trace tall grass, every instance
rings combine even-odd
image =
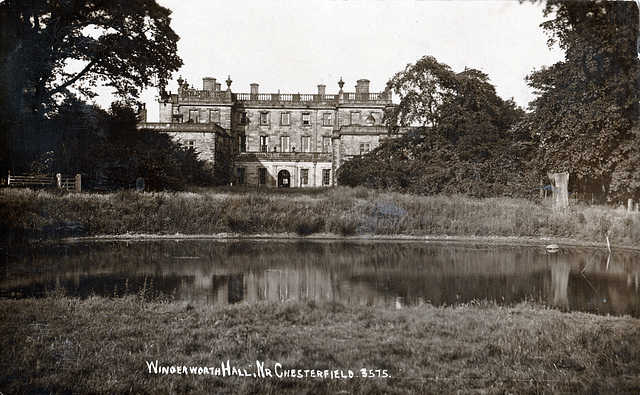
[[[419,196],[355,188],[339,187],[327,189],[236,189],[230,188],[204,189],[193,192],[171,192],[143,193],[124,191],[107,194],[67,193],[5,189],[0,191],[0,211],[3,215],[2,230],[16,240],[82,235],[118,235],[128,233],[172,234],[215,234],[226,233],[249,234],[295,234],[304,236],[316,233],[330,233],[343,236],[400,235],[423,236],[480,236],[568,238],[590,242],[603,242],[608,237],[611,243],[640,248],[640,213],[604,206],[573,205],[565,212],[555,212],[546,205],[523,199],[505,198],[476,199],[460,196]]]
[[[447,308],[424,306],[395,310],[314,302],[267,303],[203,306],[149,301],[144,297],[131,295],[114,299],[95,297],[82,300],[65,297],[23,300],[0,300],[0,340],[2,344],[0,382],[3,393],[337,393],[516,393],[520,394],[591,393],[637,393],[640,370],[640,327],[637,319],[626,317],[608,317],[577,313],[567,314],[525,303],[510,307],[500,307],[488,302],[478,302]],[[228,359],[232,365],[256,373],[256,360],[273,370],[276,362],[286,369],[335,370],[385,369],[390,377],[349,379],[229,377],[189,374],[150,374],[146,362],[158,361],[161,366],[219,366]]]

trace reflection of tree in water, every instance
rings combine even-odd
[[[551,306],[562,308],[568,308],[569,306],[568,290],[570,267],[566,260],[561,259],[555,262],[551,265],[551,280],[552,284],[551,295]]]

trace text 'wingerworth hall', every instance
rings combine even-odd
[[[170,92],[159,100],[159,123],[146,122],[146,110],[138,127],[167,133],[176,141],[195,150],[200,158],[211,163],[217,179],[224,184],[276,187],[310,187],[331,186],[336,184],[335,175],[340,164],[351,157],[364,154],[378,146],[381,140],[389,137],[383,122],[384,109],[392,105],[390,93],[369,93],[369,81],[365,79],[358,80],[354,92],[344,92],[342,79],[338,82],[339,90],[337,94],[326,94],[326,85],[318,85],[318,93],[304,94],[259,93],[259,84],[251,84],[250,93],[232,93],[230,77],[226,81],[227,89],[223,90],[215,78],[203,78],[202,90],[191,88],[183,78],[178,79],[177,95]]]

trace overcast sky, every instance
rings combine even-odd
[[[180,75],[197,88],[202,90],[202,77],[214,77],[226,88],[224,81],[231,75],[233,92],[248,92],[250,83],[258,83],[262,93],[316,93],[318,84],[327,84],[327,93],[336,93],[341,76],[345,82],[345,91],[353,91],[357,79],[365,78],[371,80],[371,92],[381,91],[392,76],[425,55],[431,55],[457,72],[467,67],[478,69],[488,74],[498,93],[504,99],[514,98],[517,104],[525,107],[535,97],[523,79],[534,70],[562,59],[563,54],[559,49],[551,50],[547,47],[547,36],[539,25],[543,22],[542,5],[515,1],[353,1],[268,1],[246,0],[221,1],[201,0],[157,0],[159,4],[172,10],[172,27],[181,38],[178,44],[178,52],[185,63],[166,89],[177,92],[176,80]],[[157,121],[156,89],[144,93],[142,98],[149,110],[149,121]]]

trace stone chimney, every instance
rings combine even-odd
[[[214,92],[215,90],[216,83],[216,79],[212,77],[204,77],[203,80],[203,90],[205,91]]]
[[[255,83],[251,83],[250,86],[250,91],[251,95],[257,95],[259,91],[259,84]]]
[[[368,95],[369,93],[369,87],[370,81],[366,79],[361,79],[357,81],[356,90],[356,94],[359,95]]]
[[[221,90],[221,83],[217,83],[216,81],[215,86],[215,90],[218,92],[222,91]]]
[[[317,84],[318,90],[318,95],[325,95],[326,93],[326,85],[324,84],[319,84],[318,86]]]

